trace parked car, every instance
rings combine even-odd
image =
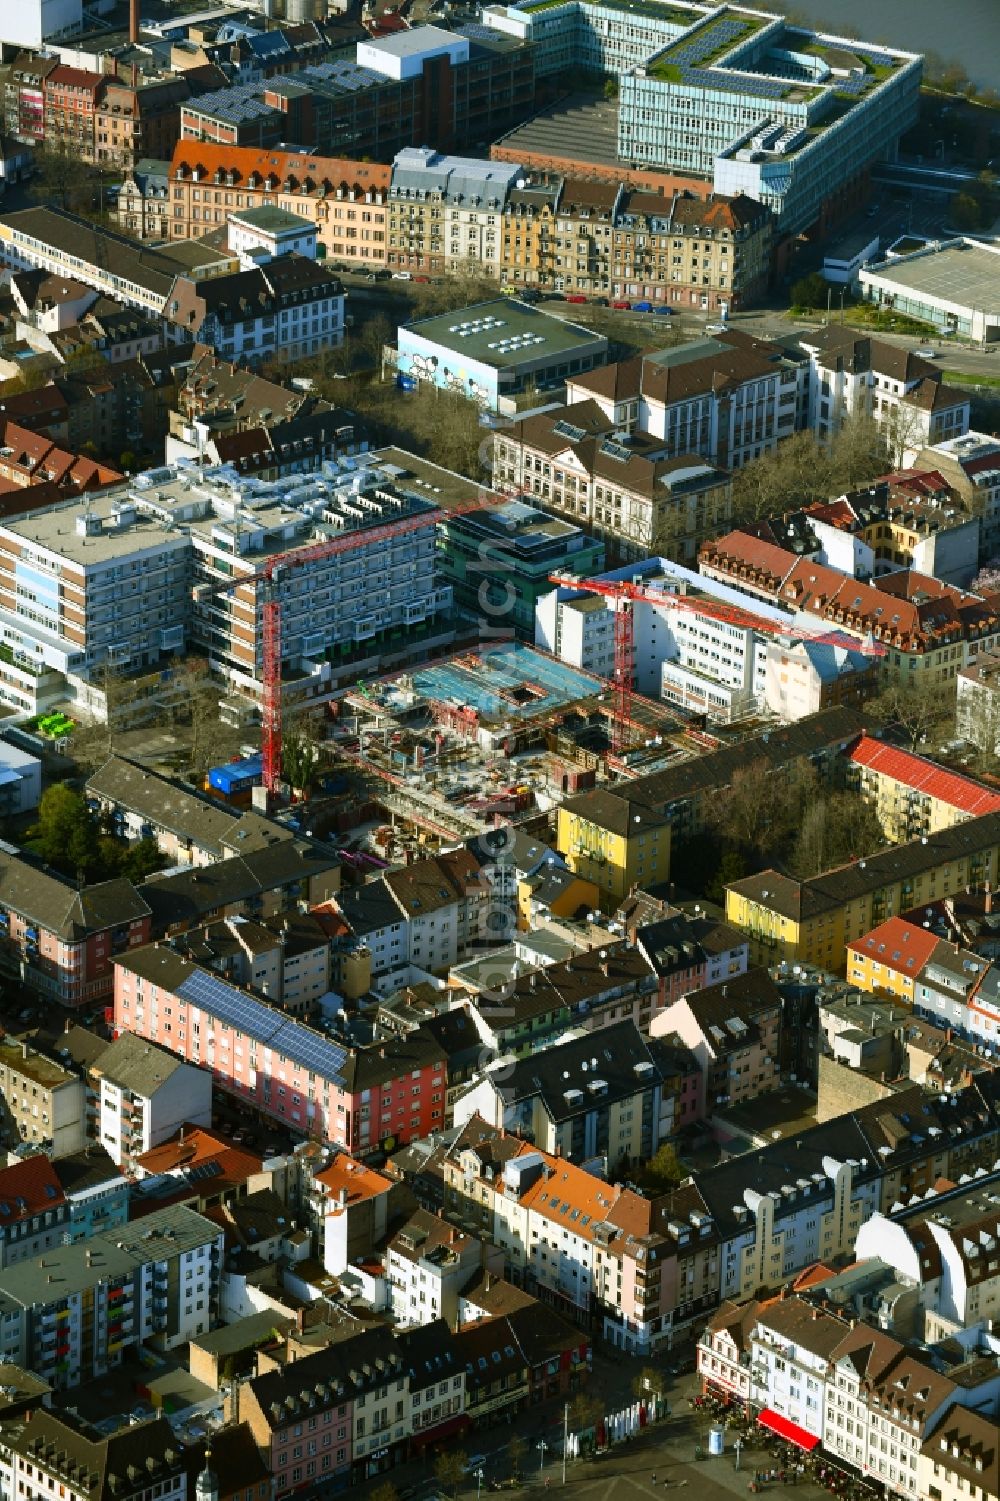
[[[654,306],[653,310],[656,315],[663,316],[672,316],[674,312],[673,308],[664,304],[658,304]]]
[[[577,294],[567,295],[565,299],[568,303],[575,304],[584,304],[588,301],[585,296]]]
[[[622,310],[631,310],[632,304],[627,300],[613,300],[611,305],[613,309]]]
[[[537,288],[526,288],[518,292],[513,288],[511,295],[517,295],[524,303],[534,304],[542,301],[542,294]]]
[[[430,284],[431,278],[426,275],[416,275],[412,278],[415,283]]]
[[[920,348],[915,351],[916,356],[924,359],[933,360],[938,358],[938,351],[932,348],[927,347]]]
[[[717,335],[727,333],[727,325],[724,323],[712,323],[706,325],[705,330],[706,334],[711,335]]]
[[[406,271],[396,271],[392,273],[392,279],[396,280],[407,281],[413,280],[412,272]]]
[[[594,305],[607,307],[609,304],[609,299],[604,296],[599,296],[592,299]]]
[[[390,279],[391,274],[386,268],[382,268],[368,273],[366,278],[368,282],[376,282]]]

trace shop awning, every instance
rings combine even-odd
[[[808,1452],[814,1450],[819,1444],[819,1438],[772,1409],[763,1409],[758,1416],[758,1422],[782,1438]]]
[[[412,1444],[415,1449],[421,1449],[431,1442],[435,1443],[450,1437],[465,1430],[469,1425],[470,1420],[466,1414],[457,1414],[432,1428],[419,1431],[413,1435]]]

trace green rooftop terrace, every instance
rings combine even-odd
[[[729,13],[705,19],[702,25],[688,28],[686,32],[669,44],[650,67],[653,72],[662,62],[682,66],[706,67],[770,23],[767,19]]]
[[[661,22],[688,29],[698,20],[702,13],[693,7],[677,6],[669,0],[643,0],[637,5],[631,0],[524,0],[514,8],[528,14],[532,14],[561,7],[566,5],[579,3],[589,8],[598,8],[649,16]]]

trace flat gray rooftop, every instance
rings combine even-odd
[[[508,368],[580,350],[607,349],[606,339],[591,330],[512,298],[500,297],[491,301],[413,321],[405,326],[405,331],[473,360],[499,368]]]
[[[934,301],[992,315],[1000,315],[1000,250],[967,241],[952,241],[938,249],[868,269],[868,275]]]
[[[579,93],[558,102],[502,137],[501,143],[505,151],[526,155],[534,153],[617,167],[620,163],[617,144],[618,126],[618,101],[608,101],[588,93]]]
[[[288,231],[299,232],[306,228],[314,228],[312,221],[301,216],[270,205],[237,211],[229,216],[236,223],[266,232],[281,232]]]

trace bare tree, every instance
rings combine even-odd
[[[880,693],[868,701],[868,711],[899,731],[907,739],[911,751],[915,751],[933,735],[940,736],[945,727],[953,723],[956,706],[954,685],[937,681],[927,682],[923,680],[918,684],[895,681],[887,683]]]
[[[811,803],[804,811],[798,835],[792,847],[789,863],[793,873],[802,880],[847,862],[873,853],[884,845],[885,839],[876,811],[855,792],[832,791]]]

